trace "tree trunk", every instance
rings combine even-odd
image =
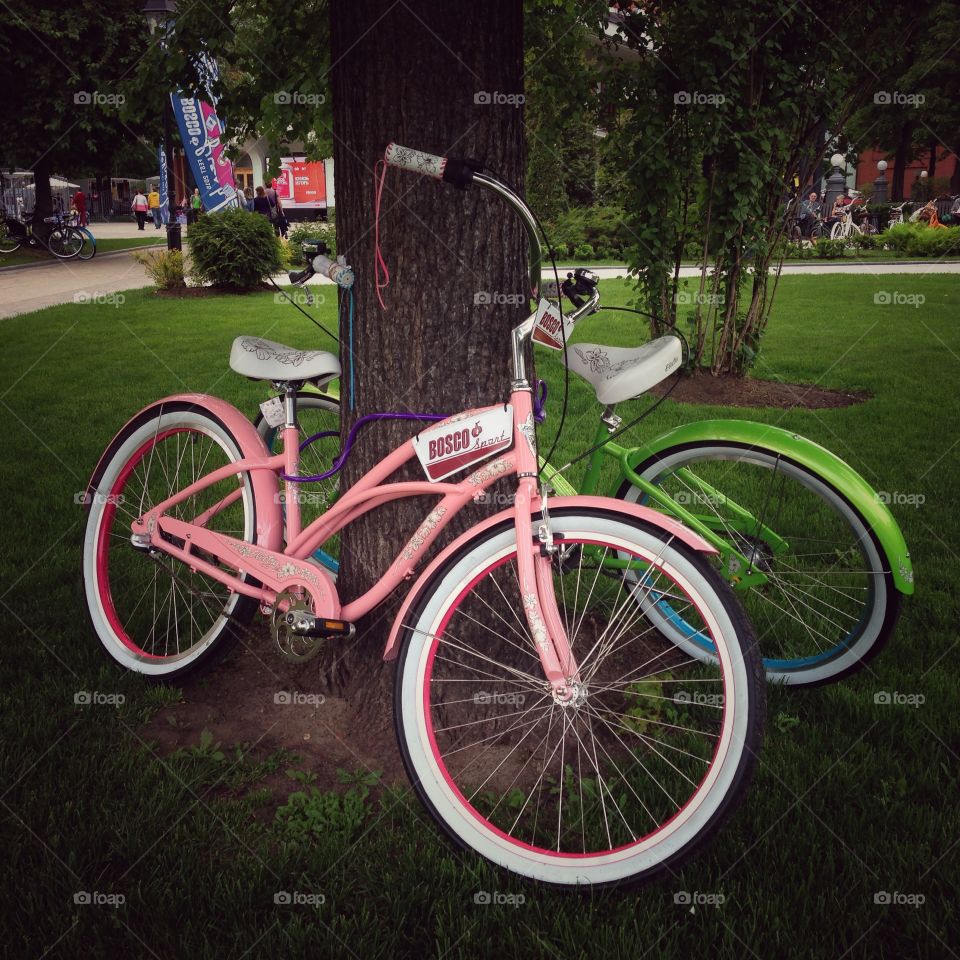
[[[932,182],[936,174],[937,164],[937,156],[938,142],[936,137],[931,135],[928,140],[928,145],[929,155],[927,168],[929,181]]]
[[[517,217],[496,197],[475,187],[464,194],[448,184],[388,168],[379,221],[380,246],[391,275],[382,310],[375,290],[374,166],[391,140],[429,153],[474,156],[499,177],[522,189],[524,164],[522,90],[523,86],[523,25],[521,0],[493,0],[480,4],[439,4],[421,0],[375,0],[360,7],[342,0],[332,0],[331,41],[338,250],[356,270],[353,369],[356,397],[350,395],[348,325],[341,329],[343,433],[362,415],[380,411],[448,413],[505,400],[509,392],[509,331],[529,311],[525,296],[519,306],[477,305],[478,293],[510,296],[527,293],[525,236]],[[431,500],[418,498],[378,508],[343,531],[338,589],[344,602],[357,598],[377,581],[432,507]],[[394,607],[389,601],[359,624],[358,638],[344,657],[339,649],[324,661],[327,683],[349,696],[354,684],[366,690],[381,658]],[[414,432],[414,424],[380,422],[365,428],[344,471],[344,483],[350,485]],[[424,478],[418,464],[403,475]],[[476,508],[464,513],[473,523],[480,515]]]
[[[45,217],[52,215],[53,211],[53,202],[50,181],[52,170],[49,159],[45,156],[36,162],[33,166],[35,198],[35,204],[32,218],[33,222],[40,222]]]
[[[905,121],[901,127],[897,144],[894,162],[894,168],[891,186],[891,200],[902,201],[905,197],[904,193],[906,165],[909,158],[910,147],[912,136],[913,125],[911,121]]]

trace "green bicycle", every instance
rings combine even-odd
[[[913,573],[909,552],[896,520],[868,483],[849,465],[821,445],[778,427],[744,420],[710,420],[684,424],[639,446],[623,447],[612,437],[622,426],[616,405],[640,396],[681,368],[682,350],[680,339],[667,335],[632,349],[577,342],[567,345],[567,367],[592,385],[600,408],[595,439],[579,489],[549,464],[541,463],[542,474],[558,495],[603,494],[656,508],[693,529],[716,549],[716,563],[741,600],[757,631],[768,680],[796,686],[812,686],[835,681],[857,670],[880,651],[895,629],[904,597],[913,593]],[[320,435],[307,449],[317,463],[329,468],[339,454],[339,402],[335,396],[304,392],[298,396],[299,424],[303,440]],[[578,309],[563,318],[549,300],[541,300],[534,341],[561,350],[560,325],[571,331],[578,321],[601,308],[596,279],[587,270],[578,270],[565,291]],[[691,656],[711,663],[712,645],[695,626],[685,622],[667,598],[653,596],[645,612],[673,642]],[[324,509],[337,495],[336,476],[316,488],[316,510]],[[269,447],[274,443],[275,432],[262,417],[257,427]],[[314,557],[335,571],[334,545]],[[604,464],[612,461],[616,469],[612,486],[604,478]]]

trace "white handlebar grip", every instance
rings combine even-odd
[[[354,281],[354,274],[350,267],[335,261],[324,255],[317,255],[313,260],[312,265],[315,272],[327,277],[341,287],[348,288],[352,286]]]
[[[394,143],[387,145],[384,159],[388,165],[438,179],[442,178],[447,162],[447,158],[433,155]]]

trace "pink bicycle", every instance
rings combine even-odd
[[[318,478],[301,476],[297,413],[297,392],[306,382],[321,386],[341,373],[337,357],[241,336],[234,344],[230,365],[240,373],[274,382],[285,396],[281,452],[272,456],[248,418],[225,401],[197,393],[166,397],[138,412],[109,444],[90,480],[82,561],[86,604],[94,630],[107,654],[123,667],[157,679],[172,679],[214,660],[258,610],[270,618],[274,635],[287,654],[306,657],[320,642],[349,642],[355,623],[413,575],[437,537],[456,514],[493,484],[513,477],[513,505],[470,528],[423,568],[402,605],[386,643],[384,659],[396,659],[395,714],[398,738],[411,780],[429,811],[457,843],[522,876],[558,885],[607,884],[647,877],[689,856],[729,816],[746,789],[760,746],[764,699],[763,673],[752,630],[731,591],[706,560],[714,549],[682,525],[643,506],[592,496],[550,497],[539,486],[533,402],[526,366],[536,312],[512,331],[512,373],[508,401],[460,413],[421,430],[340,495],[325,512],[302,529],[297,487]],[[395,499],[427,495],[440,498],[373,588],[357,598],[340,598],[333,576],[311,555],[357,517]],[[498,192],[523,219],[531,238],[531,282],[536,296],[540,265],[536,227],[524,202],[502,183],[470,166],[390,145],[386,162],[467,186],[472,182]],[[715,648],[716,663],[691,656],[660,632],[662,601]],[[393,472],[417,457],[427,479],[388,483]],[[345,268],[319,257],[316,264],[346,283]]]

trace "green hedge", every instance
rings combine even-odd
[[[878,244],[889,249],[918,257],[960,256],[960,227],[932,228],[924,224],[916,223],[904,223],[892,227],[877,236]]]

